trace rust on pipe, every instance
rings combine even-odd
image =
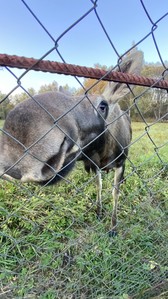
[[[163,79],[162,78],[158,80],[141,76],[125,73],[113,71],[108,71],[101,69],[82,66],[64,63],[46,60],[38,60],[38,59],[22,57],[14,55],[0,54],[0,66],[5,66],[15,68],[30,70],[40,71],[68,75],[80,77],[90,78],[99,80],[99,79],[107,81],[111,81],[148,87],[153,87],[168,90],[168,81]]]

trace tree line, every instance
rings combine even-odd
[[[167,91],[159,89],[151,88],[136,86],[133,90],[134,95],[138,98],[133,102],[133,96],[127,96],[126,100],[120,102],[122,109],[128,109],[131,105],[131,116],[133,120],[141,120],[141,115],[147,119],[153,120],[162,118],[167,121],[168,119],[168,98]],[[32,96],[36,94],[44,93],[50,91],[59,91],[59,87],[58,82],[54,81],[49,84],[42,85],[37,92],[33,87],[28,89],[27,88],[27,93],[25,92],[9,96],[1,103],[0,108],[0,119],[5,119],[7,114],[16,104],[21,102],[25,100],[30,95]],[[102,94],[103,91],[108,81],[98,81],[94,79],[84,79],[83,85],[84,89],[82,88],[76,89],[67,85],[63,86],[64,89],[73,94],[77,94],[78,95],[83,93],[87,89],[89,94]],[[161,77],[164,72],[164,69],[161,63],[144,63],[141,75],[147,77],[157,79]],[[95,64],[94,67],[97,68],[101,68],[106,70],[110,69],[106,66],[102,66],[99,64]],[[0,101],[6,97],[6,95],[0,92]],[[164,78],[167,79],[168,76],[165,74]],[[139,99],[137,95],[141,95]],[[166,66],[168,63],[165,62]]]

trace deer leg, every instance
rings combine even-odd
[[[102,181],[101,174],[100,170],[96,170],[96,179],[97,195],[97,202],[96,200],[97,208],[97,215],[98,219],[100,219],[102,215],[102,198],[101,193],[102,195]]]
[[[112,192],[113,199],[113,203],[112,220],[111,218],[112,224],[112,230],[110,232],[110,236],[115,236],[117,233],[116,226],[117,228],[117,210],[119,194],[119,188],[121,183],[123,179],[124,169],[125,169],[125,165],[120,166],[122,167],[115,168],[114,182],[114,186]]]

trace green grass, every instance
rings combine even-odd
[[[56,186],[43,188],[32,184],[23,185],[19,182],[14,184],[0,180],[0,221],[1,225],[0,240],[0,297],[7,298],[74,299],[108,299],[151,298],[152,291],[156,285],[166,282],[168,270],[168,252],[167,248],[168,232],[167,216],[168,206],[168,181],[167,177],[168,159],[168,124],[159,123],[145,129],[145,125],[141,123],[133,123],[133,139],[125,172],[126,182],[122,186],[118,214],[118,236],[114,238],[109,238],[108,233],[110,226],[110,219],[112,207],[111,191],[113,172],[103,175],[103,216],[100,222],[96,217],[96,191],[94,183],[94,177],[86,174],[81,163],[78,163],[76,168],[68,178],[71,183],[62,182]]]
[[[4,120],[0,120],[0,128],[3,126]]]

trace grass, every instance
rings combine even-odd
[[[0,128],[3,126],[4,120],[0,120]]]
[[[63,182],[54,187],[41,188],[32,184],[22,185],[19,181],[16,185],[5,181],[0,181],[0,221],[1,225],[0,240],[0,297],[5,298],[76,299],[109,299],[150,298],[155,295],[156,286],[166,285],[168,276],[168,252],[167,248],[168,230],[167,218],[168,202],[168,182],[167,178],[168,152],[168,124],[160,123],[147,127],[141,123],[133,123],[133,138],[126,170],[126,183],[122,185],[118,214],[119,218],[118,231],[118,236],[114,238],[109,238],[108,233],[110,226],[110,219],[112,207],[111,196],[111,189],[113,173],[103,174],[103,216],[100,222],[96,217],[96,192],[94,184],[94,177],[86,174],[81,163],[78,163],[76,168],[68,178],[71,183]]]

